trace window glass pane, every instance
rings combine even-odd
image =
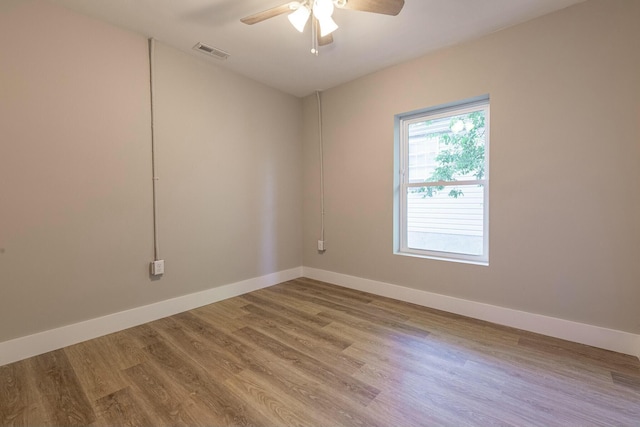
[[[411,123],[408,126],[408,173],[409,183],[483,179],[485,174],[485,110],[481,110],[468,113],[453,115],[435,119]]]
[[[436,251],[472,255],[483,255],[484,195],[484,187],[480,185],[457,185],[442,187],[417,187],[407,188],[407,247],[413,249]]]

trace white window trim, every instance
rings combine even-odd
[[[394,253],[400,255],[481,265],[489,265],[489,169],[490,161],[489,157],[490,149],[490,112],[489,95],[454,103],[397,115],[395,119],[395,143],[394,216]],[[483,255],[473,255],[449,252],[414,249],[407,246],[407,189],[413,187],[438,186],[453,186],[456,185],[483,185]],[[483,179],[479,180],[424,182],[408,183],[408,143],[407,132],[410,124],[423,121],[427,119],[431,120],[446,117],[455,114],[463,114],[483,110],[486,118],[485,125],[486,130],[485,149],[485,174]]]

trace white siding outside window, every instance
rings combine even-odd
[[[489,105],[488,96],[467,102],[397,116],[396,159],[397,184],[395,234],[396,238],[395,253],[483,264],[488,264],[488,199]]]

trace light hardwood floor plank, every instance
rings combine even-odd
[[[252,304],[243,307],[253,315],[244,316],[242,321],[254,321],[254,323],[264,320],[265,325],[277,325],[285,331],[292,334],[322,345],[338,350],[342,350],[350,346],[353,342],[335,335],[326,333],[322,328],[317,325],[310,326],[299,323],[289,318],[280,315],[276,311],[261,308]],[[328,325],[331,321],[327,321],[323,325]]]
[[[216,381],[214,377],[203,368],[191,362],[190,358],[162,341],[146,348],[157,368],[165,371],[182,392],[192,397],[195,402],[207,408],[212,416],[211,422],[215,425],[239,425],[243,426],[256,425],[259,418],[255,417],[254,410],[241,400],[230,392],[229,388],[225,386],[223,382]]]
[[[251,315],[243,316],[242,320],[250,327],[310,357],[317,357],[335,367],[345,373],[350,374],[354,372],[364,365],[364,362],[347,355],[339,349],[327,345],[322,341],[308,339],[306,336],[283,330],[277,323],[272,321],[267,314],[266,317]]]
[[[36,356],[29,360],[32,372],[36,377],[36,386],[39,393],[53,422],[57,425],[86,425],[92,423],[96,420],[94,410],[63,349]]]
[[[28,381],[26,362],[21,361],[0,367],[0,424],[4,426],[27,425],[29,421],[30,392],[27,381]]]
[[[336,393],[343,393],[351,399],[360,403],[365,406],[379,393],[378,389],[342,373],[333,367],[281,343],[249,327],[245,327],[237,332],[244,337],[253,342],[260,348],[281,360],[286,361],[290,364],[292,369],[300,370],[309,375],[328,384]]]
[[[249,307],[262,307],[273,312],[280,313],[281,316],[286,318],[293,322],[305,324],[311,326],[317,326],[321,327],[326,325],[330,322],[313,315],[310,315],[305,312],[289,306],[277,303],[270,299],[251,294],[247,294],[240,297],[242,299],[248,302]],[[242,308],[247,311],[252,312],[245,306]]]
[[[112,393],[96,400],[95,405],[98,420],[94,425],[107,426],[148,426],[153,425],[152,419],[141,406],[132,393],[130,388],[128,387]]]
[[[151,425],[162,425],[185,426],[203,424],[208,417],[205,411],[198,409],[190,396],[186,397],[166,374],[149,363],[143,363],[126,369],[125,374],[131,381],[132,388],[138,395],[143,409],[144,407],[152,420]]]
[[[190,331],[180,323],[170,318],[168,318],[154,323],[154,327],[162,334],[173,347],[178,348],[187,353],[189,357],[200,364],[212,376],[223,381],[234,376],[243,370],[242,361],[224,348],[209,342],[201,337],[196,333]]]
[[[81,384],[89,400],[94,401],[125,388],[127,384],[126,380],[122,378],[117,365],[110,362],[114,359],[108,346],[103,345],[105,340],[99,338],[87,342],[70,346],[64,349],[64,351],[75,371],[77,375],[78,380]]]

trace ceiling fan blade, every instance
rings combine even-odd
[[[340,2],[337,3],[338,7],[346,9],[383,14],[397,16],[404,6],[404,0],[347,0],[345,5],[340,5]]]
[[[245,17],[240,21],[248,25],[252,25],[263,21],[279,15],[294,11],[301,5],[298,1],[293,1],[288,3]]]

